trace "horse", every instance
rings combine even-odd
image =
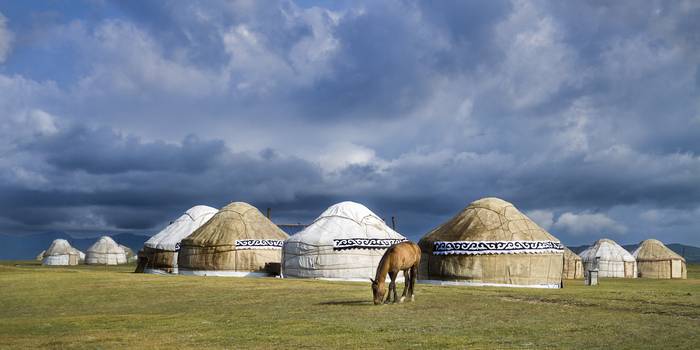
[[[420,262],[421,250],[417,244],[409,241],[405,241],[393,245],[387,249],[379,263],[376,272],[375,278],[371,279],[374,302],[375,306],[381,304],[386,291],[385,282],[387,274],[390,276],[389,292],[384,303],[390,303],[393,291],[393,302],[396,303],[397,299],[396,285],[395,281],[400,270],[404,272],[405,285],[402,296],[399,303],[404,301],[408,292],[411,301],[415,301],[414,292],[414,288],[417,277],[417,272]]]

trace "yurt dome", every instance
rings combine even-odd
[[[79,254],[77,250],[71,246],[67,240],[63,239],[56,239],[51,244],[48,249],[44,252],[42,262],[43,265],[65,266],[72,265],[78,265],[79,261]]]
[[[126,254],[123,248],[110,237],[104,235],[87,250],[85,262],[87,264],[108,265],[127,264],[127,259]]]
[[[584,271],[588,271],[597,268],[599,277],[636,278],[637,274],[636,260],[631,254],[611,239],[600,239],[591,246],[579,254],[582,259],[584,267]]]
[[[210,276],[263,276],[267,275],[265,268],[266,263],[281,263],[282,244],[289,236],[280,229],[253,206],[242,202],[234,202],[223,208],[208,221],[189,236],[182,240],[178,258],[178,266],[179,274],[189,274]]]
[[[191,208],[161,231],[146,241],[141,255],[138,269],[140,269],[147,273],[177,273],[177,260],[181,242],[186,237],[187,237],[209,220],[212,216],[218,212],[218,209],[203,205],[198,205]]]
[[[582,258],[568,248],[564,246],[564,255],[563,278],[566,279],[580,279],[584,277],[583,270]]]
[[[550,288],[559,288],[562,282],[563,260],[563,246],[558,239],[543,229],[517,209],[513,204],[497,198],[484,198],[473,202],[451,219],[425,235],[418,243],[423,253],[418,279],[444,284],[487,285]]]
[[[636,259],[639,277],[648,278],[658,278],[663,279],[678,278],[687,279],[686,263],[685,259],[670,249],[661,242],[654,239],[649,239],[640,243],[639,247],[634,251],[632,255]]]
[[[325,210],[313,223],[300,232],[292,236],[284,243],[283,254],[283,273],[285,277],[319,278],[353,280],[358,279],[365,281],[375,276],[377,266],[387,248],[404,240],[404,237],[387,226],[384,221],[363,205],[358,203],[346,201],[334,205]]]

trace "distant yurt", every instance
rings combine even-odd
[[[35,258],[35,260],[40,261],[42,261],[44,257],[44,255],[46,251],[47,250],[42,250]]]
[[[208,276],[264,276],[268,274],[265,268],[268,263],[280,264],[282,246],[288,235],[281,230],[258,210],[249,204],[241,202],[234,202],[223,208],[208,221],[189,236],[181,241],[180,250],[178,256],[178,273]]]
[[[430,232],[418,242],[422,252],[421,267],[419,271],[419,281],[443,284],[488,285],[504,286],[550,288],[559,288],[562,282],[563,260],[563,246],[558,239],[543,229],[508,202],[497,198],[483,198],[470,204],[453,218]]]
[[[161,231],[146,241],[142,250],[140,253],[138,270],[148,273],[178,273],[178,268],[177,260],[182,239],[187,237],[209,220],[212,216],[218,212],[218,209],[202,205],[198,205],[191,208]]]
[[[44,252],[42,262],[43,265],[61,266],[78,265],[80,258],[78,251],[70,245],[68,241],[64,239],[56,239],[51,244],[48,249]]]
[[[328,208],[304,230],[292,236],[284,242],[282,271],[285,277],[319,278],[368,281],[370,277],[374,278],[378,264],[387,248],[394,244],[404,241],[404,237],[387,226],[384,221],[367,208],[361,204],[347,201],[336,204]]]
[[[79,262],[84,263],[86,256],[83,252],[79,250],[74,248],[77,253],[79,257]]]
[[[137,256],[133,251],[132,249],[124,245],[120,245],[122,244],[118,245],[124,250],[126,257],[128,263],[135,262],[137,261]]]
[[[103,236],[87,250],[85,262],[86,264],[105,265],[127,264],[127,259],[126,254],[123,248],[110,237],[106,236]]]
[[[637,278],[637,270],[635,258],[627,251],[611,239],[600,239],[591,246],[579,254],[582,259],[585,271],[591,270],[597,267],[599,277],[632,278]]]
[[[649,239],[642,242],[638,248],[632,254],[636,260],[638,271],[638,276],[644,278],[651,278],[668,279],[674,278],[687,279],[686,263],[685,259],[667,247],[660,241],[653,239]]]
[[[583,265],[581,257],[566,247],[564,247],[564,255],[563,278],[566,279],[581,279],[584,277],[583,270]]]

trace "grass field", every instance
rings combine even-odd
[[[569,281],[564,289],[555,290],[417,285],[417,302],[398,305],[373,306],[369,284],[303,280],[168,276],[132,274],[133,266],[50,268],[28,263],[5,262],[0,267],[0,348],[289,348],[298,347],[329,348],[520,348],[700,349],[700,265],[689,265],[689,280],[635,280],[603,279],[598,287],[584,287],[582,281]]]

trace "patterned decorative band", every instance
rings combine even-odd
[[[280,240],[270,239],[247,239],[243,240],[236,240],[236,249],[240,250],[259,249],[282,249],[283,243],[284,241]]]
[[[475,255],[498,254],[536,254],[559,253],[563,253],[563,246],[560,242],[552,241],[437,241],[433,243],[433,255],[443,255],[458,254]]]
[[[385,249],[395,244],[405,241],[405,239],[379,239],[357,238],[351,238],[347,239],[333,239],[333,250],[356,249]]]

